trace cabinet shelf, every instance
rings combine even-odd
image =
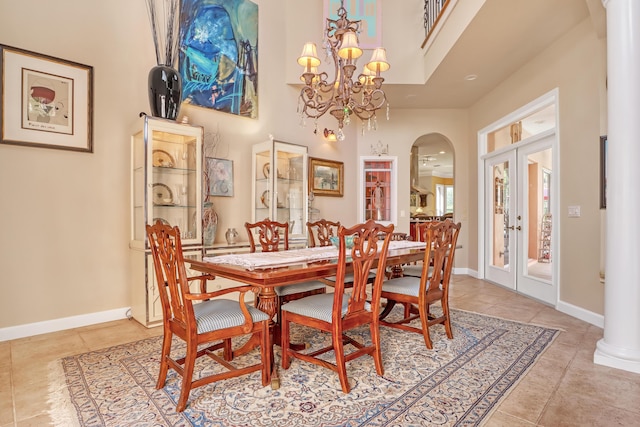
[[[159,220],[170,225],[179,227],[185,254],[197,255],[202,253],[202,154],[203,128],[152,117],[145,116],[131,137],[131,232],[130,239],[132,300],[131,305],[133,317],[145,326],[161,324],[162,318],[161,304],[158,293],[152,257],[146,237],[146,226]],[[157,153],[161,153],[165,157],[159,158]]]
[[[253,205],[252,216],[252,223],[267,218],[280,222],[288,222],[290,227],[290,240],[298,238],[306,240],[306,223],[308,219],[307,155],[307,147],[273,140],[254,145],[253,149],[252,172],[253,179],[252,192]]]

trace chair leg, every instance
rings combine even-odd
[[[172,333],[167,329],[165,329],[162,346],[160,366],[158,378],[156,385],[156,388],[159,389],[163,388],[165,384],[169,366],[167,360],[170,355],[171,346],[172,340]]]
[[[376,322],[372,322],[370,325],[370,331],[374,348],[373,356],[377,374],[380,376],[384,376],[384,368],[382,362],[382,358],[380,342],[380,333],[379,324]]]
[[[404,318],[407,319],[411,316],[411,310],[412,304],[410,303],[404,303]]]
[[[262,385],[266,386],[270,383],[271,379],[271,373],[273,365],[272,354],[272,346],[270,338],[269,322],[263,322],[263,325],[261,333],[261,340],[262,376]]]
[[[223,350],[223,356],[224,360],[228,361],[232,361],[233,360],[233,356],[232,345],[231,339],[227,339],[223,340],[224,345]]]
[[[346,364],[345,360],[343,340],[342,335],[332,334],[333,347],[335,355],[336,361],[336,368],[339,378],[341,385],[342,391],[349,394],[350,388],[346,371]]]
[[[186,352],[185,360],[183,368],[183,372],[182,385],[176,411],[181,413],[186,408],[187,400],[188,400],[192,384],[192,379],[195,363],[197,352],[197,348],[194,344],[193,348],[189,346],[187,347]]]
[[[448,339],[453,339],[452,328],[451,329],[450,316],[448,302],[444,298],[441,302],[442,310],[443,310],[444,322],[445,329]]]
[[[428,303],[426,307],[419,305],[418,309],[419,309],[420,318],[423,336],[427,349],[432,349],[433,347],[429,332]]]
[[[282,319],[280,323],[281,333],[281,355],[282,360],[281,362],[283,369],[288,369],[290,365],[289,347],[290,339],[289,335],[290,331],[290,323],[285,312],[285,314],[282,314]]]

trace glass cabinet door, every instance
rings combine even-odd
[[[379,157],[362,157],[360,164],[360,217],[363,222],[370,219],[385,224],[396,224],[397,199],[396,178],[397,174],[396,167],[397,157]]]
[[[201,127],[187,125],[146,116],[141,130],[132,135],[132,240],[145,244],[145,226],[160,221],[180,228],[183,245],[201,244],[201,171],[202,159],[201,155],[203,131]]]
[[[253,150],[254,206],[252,221],[254,222],[269,218],[276,221],[289,223],[291,239],[306,238],[307,209],[308,205],[307,193],[307,147],[276,141],[267,141],[256,145]]]

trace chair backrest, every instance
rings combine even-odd
[[[385,226],[372,220],[348,228],[341,226],[338,231],[339,244],[338,268],[336,276],[332,320],[335,325],[341,318],[342,306],[344,297],[349,297],[347,313],[341,320],[346,321],[350,318],[365,317],[373,315],[376,320],[379,313],[381,292],[384,274],[377,274],[373,285],[370,303],[372,308],[370,312],[365,310],[365,304],[368,303],[367,286],[371,270],[376,267],[376,258],[378,266],[385,266],[391,234],[394,228],[393,224]],[[348,262],[352,263],[354,277],[351,295],[344,295],[345,285],[344,280],[346,275]],[[353,245],[351,249],[346,248],[346,238],[353,235]],[[384,233],[386,237],[382,240],[378,237]],[[377,271],[383,271],[385,267],[381,267]]]
[[[426,237],[425,234],[427,230],[431,225],[439,223],[441,221],[431,220],[429,221],[419,222],[416,226],[416,240],[419,241],[426,241]]]
[[[444,221],[446,227],[445,232],[447,236],[446,239],[448,241],[449,247],[444,263],[443,276],[442,281],[445,292],[447,291],[451,275],[454,262],[454,259],[458,236],[461,228],[461,222],[455,223],[452,220],[448,219]]]
[[[256,244],[255,239],[256,235],[262,252],[275,252],[280,250],[280,243],[283,242],[283,250],[289,250],[289,224],[286,222],[280,223],[282,222],[273,221],[267,218],[267,219],[254,223],[245,222],[245,227],[247,231],[250,245],[250,252],[256,252]]]
[[[393,241],[402,241],[411,240],[411,236],[406,233],[400,232],[393,232],[395,233],[391,233],[391,237],[390,240]]]
[[[337,236],[337,232],[341,224],[338,222],[329,221],[324,219],[313,222],[307,222],[306,224],[308,232],[309,245],[310,247],[323,246],[329,246],[332,244],[330,237]]]
[[[163,313],[163,320],[166,324],[171,321],[181,323],[187,330],[187,325],[195,319],[192,302],[184,297],[190,292],[184,260],[179,228],[164,224],[159,220],[152,226],[147,224],[146,229],[148,240],[154,263],[154,270],[157,281]]]
[[[454,224],[451,220],[447,220],[440,222],[434,222],[426,228],[424,236],[427,248],[431,248],[431,251],[425,253],[425,258],[423,264],[423,270],[421,278],[421,289],[420,296],[424,296],[430,286],[441,286],[445,293],[447,292],[454,260],[455,249],[459,232],[461,227],[460,223]]]

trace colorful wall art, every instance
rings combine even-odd
[[[257,84],[258,60],[258,5],[248,0],[182,0],[180,17],[179,68],[183,83],[182,98],[185,103],[252,118],[256,118],[258,113]]]

